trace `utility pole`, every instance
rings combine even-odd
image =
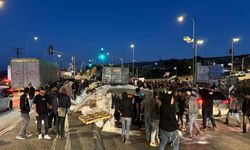
[[[20,50],[23,48],[16,47],[14,48],[12,48],[16,50],[16,58],[20,58],[19,57],[21,53]]]

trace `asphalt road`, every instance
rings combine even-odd
[[[233,117],[230,119],[231,123],[232,124],[226,125],[223,123],[225,118],[223,117],[221,118],[217,118],[216,121],[218,129],[217,131],[211,130],[213,129],[208,129],[205,133],[203,130],[201,136],[197,136],[193,139],[183,137],[181,138],[180,149],[183,150],[192,150],[190,149],[197,150],[249,150],[250,148],[250,132],[246,133],[245,134],[241,133],[242,129],[238,127],[236,127],[236,122]],[[101,133],[103,140],[104,145],[106,150],[153,150],[158,148],[153,148],[149,146],[149,142],[148,144],[144,139],[144,131],[142,130],[132,130],[130,138],[132,142],[132,144],[124,144],[122,143],[120,134],[118,134],[103,132]],[[170,150],[170,147],[165,148]]]

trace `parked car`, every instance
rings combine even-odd
[[[212,89],[214,90],[211,89],[213,92],[212,96],[213,100],[213,115],[215,115],[219,114],[219,107],[220,105],[221,115],[226,115],[228,111],[228,100],[226,96],[224,96],[224,95],[220,90],[216,90]],[[197,98],[199,110],[199,115],[202,115],[202,105],[203,101],[204,101],[200,95],[199,96],[198,98]],[[176,90],[179,91],[184,92],[188,91],[192,91],[193,90],[197,91],[197,89],[187,88],[180,88]]]
[[[228,110],[228,100],[226,96],[224,96],[224,94],[219,90],[212,90],[213,92],[212,96],[213,102],[213,115],[215,115],[215,116],[219,114],[219,107],[221,112],[221,114],[219,115],[225,116],[227,114]],[[199,107],[199,114],[202,114],[202,106],[203,100],[201,97],[198,99]]]
[[[0,93],[0,111],[3,111],[12,109],[13,104],[12,99],[8,96],[4,94],[1,92]]]

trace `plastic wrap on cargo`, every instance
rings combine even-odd
[[[83,115],[92,114],[94,112],[93,109],[92,110],[89,106],[85,106],[81,108],[81,112]]]
[[[76,105],[71,105],[70,107],[70,111],[74,111],[76,107]]]
[[[103,111],[104,111],[113,115],[114,113],[114,109],[111,109],[112,99],[112,94],[107,92],[111,89],[118,89],[123,88],[130,89],[134,90],[136,88],[132,85],[118,86],[105,85],[97,88],[96,88],[94,93],[91,93],[87,95],[82,95],[78,98],[77,96],[77,104],[78,102],[76,109],[79,109],[80,107],[81,112],[83,115],[92,114],[96,112]],[[104,128],[101,130],[108,132],[120,133],[121,131],[121,129],[117,128],[115,124],[115,120],[114,117],[113,117],[108,120],[103,121],[99,121],[94,124],[100,128]],[[91,108],[88,106],[90,103],[90,101],[94,101],[95,100],[96,102],[96,106]]]
[[[98,128],[102,128],[104,124],[104,123],[103,119],[102,121],[95,122],[95,124]]]
[[[85,98],[84,96],[77,96],[75,102],[76,104],[80,104],[80,103],[84,102]]]

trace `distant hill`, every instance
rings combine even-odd
[[[192,59],[175,59],[171,58],[171,59],[162,60],[145,62],[135,62],[135,72],[138,72],[138,76],[140,77],[153,78],[162,78],[162,76],[167,72],[171,72],[170,76],[173,75],[190,75],[192,71],[193,70],[189,67],[192,67]],[[213,57],[208,57],[204,58],[199,56],[197,58],[197,62],[199,62],[203,65],[208,65],[219,64],[224,66],[225,68],[230,69],[229,63],[231,63],[231,56]],[[237,70],[241,70],[242,63],[242,59],[246,57],[249,57],[249,59],[245,59],[244,65],[244,69],[250,68],[250,54],[246,54],[242,55],[234,56],[234,65],[236,69]],[[132,66],[132,63],[127,63],[126,66]]]

